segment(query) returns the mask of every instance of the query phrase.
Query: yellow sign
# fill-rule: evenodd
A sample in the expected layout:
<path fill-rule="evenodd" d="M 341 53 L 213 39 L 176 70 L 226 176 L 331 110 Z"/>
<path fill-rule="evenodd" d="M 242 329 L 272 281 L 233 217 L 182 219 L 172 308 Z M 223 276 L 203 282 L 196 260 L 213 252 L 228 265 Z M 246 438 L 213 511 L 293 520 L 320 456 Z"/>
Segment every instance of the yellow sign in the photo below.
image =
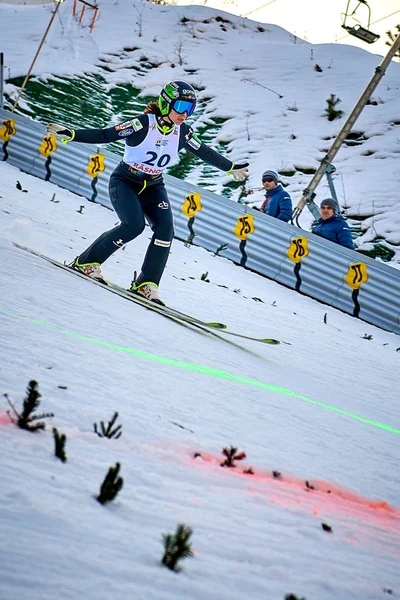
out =
<path fill-rule="evenodd" d="M 183 204 L 181 208 L 183 213 L 189 218 L 193 218 L 194 214 L 202 209 L 201 198 L 200 193 L 192 193 L 187 195 Z"/>
<path fill-rule="evenodd" d="M 0 129 L 0 137 L 4 142 L 8 141 L 11 136 L 15 135 L 16 131 L 15 124 L 15 120 L 11 119 L 7 119 L 2 122 L 2 126 Z"/>
<path fill-rule="evenodd" d="M 56 136 L 44 136 L 42 142 L 42 143 L 39 149 L 40 153 L 45 157 L 49 157 L 52 152 L 56 151 L 57 148 L 56 143 Z"/>
<path fill-rule="evenodd" d="M 92 156 L 91 155 L 89 163 L 86 169 L 88 173 L 91 177 L 96 178 L 100 172 L 104 171 L 105 167 L 104 162 L 105 157 L 101 154 L 96 154 Z"/>
<path fill-rule="evenodd" d="M 254 217 L 249 214 L 243 214 L 238 220 L 236 225 L 234 229 L 235 234 L 239 239 L 244 240 L 251 234 L 255 232 L 254 221 Z"/>
<path fill-rule="evenodd" d="M 346 283 L 353 289 L 359 289 L 362 284 L 368 280 L 367 267 L 365 263 L 360 262 L 356 263 L 349 264 L 349 269 L 345 277 Z"/>
<path fill-rule="evenodd" d="M 305 237 L 296 237 L 291 239 L 291 243 L 287 252 L 288 256 L 293 263 L 298 263 L 305 257 L 309 254 L 308 245 L 308 239 Z"/>

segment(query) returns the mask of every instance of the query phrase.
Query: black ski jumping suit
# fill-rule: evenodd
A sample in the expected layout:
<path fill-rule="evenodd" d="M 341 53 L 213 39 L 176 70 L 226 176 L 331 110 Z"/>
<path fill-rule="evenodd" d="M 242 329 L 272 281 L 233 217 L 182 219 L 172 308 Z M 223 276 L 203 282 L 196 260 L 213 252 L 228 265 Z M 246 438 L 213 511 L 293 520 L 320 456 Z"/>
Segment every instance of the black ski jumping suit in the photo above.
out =
<path fill-rule="evenodd" d="M 159 284 L 168 258 L 174 233 L 172 213 L 162 173 L 183 147 L 204 161 L 226 172 L 232 169 L 233 163 L 200 141 L 189 125 L 184 123 L 179 126 L 171 124 L 168 128 L 161 117 L 145 113 L 123 123 L 104 129 L 76 130 L 72 142 L 102 144 L 124 139 L 126 143 L 124 157 L 112 173 L 109 183 L 109 192 L 112 205 L 120 220 L 120 224 L 99 236 L 78 258 L 79 264 L 96 263 L 102 264 L 119 248 L 142 233 L 145 227 L 145 217 L 151 226 L 153 234 L 145 256 L 137 284 L 150 283 Z"/>

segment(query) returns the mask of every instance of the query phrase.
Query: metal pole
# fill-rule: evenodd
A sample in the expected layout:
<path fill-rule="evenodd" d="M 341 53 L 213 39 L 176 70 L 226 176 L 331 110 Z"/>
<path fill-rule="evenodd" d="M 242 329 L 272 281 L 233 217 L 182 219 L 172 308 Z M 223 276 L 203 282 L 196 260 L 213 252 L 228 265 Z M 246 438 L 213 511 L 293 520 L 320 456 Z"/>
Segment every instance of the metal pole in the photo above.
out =
<path fill-rule="evenodd" d="M 374 74 L 347 120 L 325 157 L 322 159 L 321 163 L 309 185 L 303 192 L 303 194 L 293 212 L 292 217 L 292 222 L 297 220 L 306 204 L 314 217 L 319 218 L 319 210 L 317 206 L 313 201 L 315 195 L 314 191 L 321 180 L 326 170 L 327 165 L 332 162 L 334 158 L 357 119 L 361 113 L 372 93 L 375 89 L 383 76 L 390 62 L 400 47 L 400 33 L 387 54 L 376 69 Z"/>
<path fill-rule="evenodd" d="M 4 79 L 4 53 L 0 51 L 0 109 L 3 109 L 3 93 L 4 85 L 3 87 Z"/>
<path fill-rule="evenodd" d="M 56 7 L 53 13 L 44 35 L 27 74 L 24 80 L 21 88 L 19 92 L 16 100 L 14 104 L 11 112 L 14 112 L 19 100 L 22 93 L 25 87 L 34 65 L 47 36 L 61 3 L 63 0 L 58 2 Z"/>
<path fill-rule="evenodd" d="M 328 165 L 325 172 L 326 177 L 328 181 L 328 184 L 331 194 L 332 197 L 336 203 L 338 208 L 338 212 L 340 213 L 340 206 L 338 198 L 336 194 L 336 192 L 331 173 L 333 173 L 337 170 L 332 166 L 334 165 Z M 333 172 L 332 170 L 328 170 L 328 167 L 333 167 Z"/>
<path fill-rule="evenodd" d="M 336 169 L 333 164 L 328 164 L 326 168 L 325 172 L 328 182 L 328 184 L 332 197 L 335 201 L 337 205 L 338 209 L 338 213 L 342 212 L 341 211 L 341 208 L 338 200 L 334 186 L 333 179 L 331 175 L 336 171 Z"/>

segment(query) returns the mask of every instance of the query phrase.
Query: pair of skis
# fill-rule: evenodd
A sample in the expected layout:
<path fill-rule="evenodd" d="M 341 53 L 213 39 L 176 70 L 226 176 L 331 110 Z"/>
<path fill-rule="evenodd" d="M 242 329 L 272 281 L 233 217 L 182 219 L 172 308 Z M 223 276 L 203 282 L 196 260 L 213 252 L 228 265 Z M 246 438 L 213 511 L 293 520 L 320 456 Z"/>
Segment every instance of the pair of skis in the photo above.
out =
<path fill-rule="evenodd" d="M 76 275 L 101 287 L 127 300 L 140 305 L 147 309 L 162 315 L 182 325 L 198 329 L 213 335 L 220 333 L 234 337 L 267 344 L 276 345 L 280 344 L 279 340 L 271 338 L 259 338 L 231 331 L 227 327 L 224 323 L 218 322 L 207 322 L 185 313 L 170 307 L 157 304 L 146 299 L 138 295 L 130 293 L 129 291 L 111 282 L 103 283 L 91 278 L 67 265 L 60 262 L 33 249 L 15 242 L 14 245 L 19 248 L 49 262 L 54 265 Z"/>

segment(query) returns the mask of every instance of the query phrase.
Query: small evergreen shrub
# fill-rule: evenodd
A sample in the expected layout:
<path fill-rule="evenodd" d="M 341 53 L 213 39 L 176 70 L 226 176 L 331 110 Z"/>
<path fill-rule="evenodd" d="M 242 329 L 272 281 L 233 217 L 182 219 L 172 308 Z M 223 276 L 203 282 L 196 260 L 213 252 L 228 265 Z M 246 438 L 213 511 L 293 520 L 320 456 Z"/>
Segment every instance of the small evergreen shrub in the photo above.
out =
<path fill-rule="evenodd" d="M 329 121 L 333 121 L 334 120 L 342 117 L 344 113 L 341 109 L 337 110 L 336 107 L 341 101 L 341 99 L 337 97 L 333 94 L 330 95 L 330 98 L 326 99 L 327 103 L 327 108 L 325 108 L 325 112 Z"/>
<path fill-rule="evenodd" d="M 112 501 L 113 501 L 123 486 L 123 478 L 119 476 L 120 467 L 120 463 L 117 462 L 115 466 L 110 468 L 101 486 L 100 490 L 100 494 L 96 497 L 97 501 L 103 505 Z"/>
<path fill-rule="evenodd" d="M 163 534 L 162 538 L 165 550 L 164 556 L 161 561 L 163 565 L 164 565 L 171 570 L 175 571 L 179 571 L 178 562 L 185 558 L 194 556 L 189 540 L 193 532 L 191 528 L 183 524 L 179 524 L 174 534 Z"/>
<path fill-rule="evenodd" d="M 390 30 L 386 31 L 386 35 L 387 35 L 389 39 L 385 43 L 386 45 L 392 47 L 397 37 L 400 33 L 400 24 L 397 24 L 395 27 L 397 33 L 394 33 Z M 400 61 L 400 50 L 396 50 L 398 51 L 394 54 L 394 57 L 398 58 Z"/>
<path fill-rule="evenodd" d="M 66 462 L 67 461 L 67 457 L 65 451 L 66 437 L 65 433 L 60 435 L 57 429 L 53 427 L 53 435 L 55 443 L 55 456 L 61 460 L 62 462 Z"/>
<path fill-rule="evenodd" d="M 218 256 L 220 252 L 221 252 L 227 249 L 228 247 L 228 243 L 222 243 L 216 250 L 214 254 L 214 256 Z"/>
<path fill-rule="evenodd" d="M 118 416 L 118 412 L 115 412 L 112 418 L 106 428 L 103 421 L 100 422 L 100 431 L 99 431 L 96 423 L 94 423 L 94 432 L 100 437 L 106 437 L 110 439 L 113 438 L 118 439 L 122 434 L 122 430 L 121 432 L 122 425 L 118 425 L 115 429 L 112 429 Z"/>
<path fill-rule="evenodd" d="M 12 409 L 13 417 L 9 411 L 6 411 L 12 422 L 21 428 L 32 432 L 36 432 L 40 430 L 44 430 L 46 426 L 44 422 L 35 422 L 41 419 L 54 417 L 54 413 L 46 413 L 38 415 L 32 414 L 39 405 L 40 403 L 39 399 L 41 395 L 38 390 L 38 384 L 35 380 L 31 380 L 28 384 L 26 396 L 23 402 L 23 408 L 22 413 L 18 412 L 6 393 L 4 395 Z"/>
<path fill-rule="evenodd" d="M 236 461 L 242 460 L 246 458 L 246 453 L 244 452 L 238 453 L 238 449 L 232 446 L 229 448 L 223 448 L 222 452 L 225 457 L 224 462 L 219 465 L 223 467 L 236 468 Z"/>

